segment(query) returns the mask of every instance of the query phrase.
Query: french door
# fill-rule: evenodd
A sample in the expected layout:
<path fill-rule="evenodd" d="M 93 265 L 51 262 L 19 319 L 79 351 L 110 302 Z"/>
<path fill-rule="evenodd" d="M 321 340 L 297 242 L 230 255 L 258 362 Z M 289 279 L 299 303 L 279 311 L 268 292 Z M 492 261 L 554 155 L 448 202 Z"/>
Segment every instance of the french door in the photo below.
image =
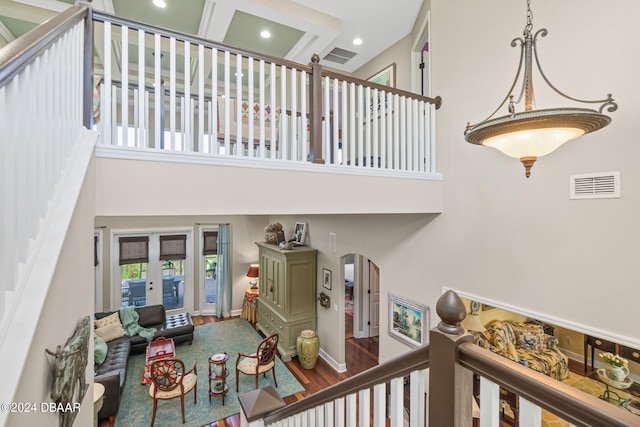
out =
<path fill-rule="evenodd" d="M 193 305 L 192 278 L 191 230 L 174 230 L 146 232 L 113 232 L 113 241 L 112 298 L 112 309 L 129 306 L 164 305 L 166 310 L 191 310 Z"/>

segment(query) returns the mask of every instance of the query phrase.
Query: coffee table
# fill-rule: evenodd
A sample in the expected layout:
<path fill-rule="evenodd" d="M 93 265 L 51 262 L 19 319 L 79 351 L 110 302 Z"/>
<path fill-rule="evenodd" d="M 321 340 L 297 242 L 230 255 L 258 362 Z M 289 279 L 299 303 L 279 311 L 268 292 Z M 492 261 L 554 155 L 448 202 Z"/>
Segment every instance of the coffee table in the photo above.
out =
<path fill-rule="evenodd" d="M 147 385 L 151 383 L 150 372 L 150 366 L 153 361 L 167 358 L 171 358 L 175 356 L 175 345 L 173 339 L 169 339 L 162 337 L 160 337 L 149 343 L 146 349 L 146 360 L 142 377 L 142 384 Z"/>

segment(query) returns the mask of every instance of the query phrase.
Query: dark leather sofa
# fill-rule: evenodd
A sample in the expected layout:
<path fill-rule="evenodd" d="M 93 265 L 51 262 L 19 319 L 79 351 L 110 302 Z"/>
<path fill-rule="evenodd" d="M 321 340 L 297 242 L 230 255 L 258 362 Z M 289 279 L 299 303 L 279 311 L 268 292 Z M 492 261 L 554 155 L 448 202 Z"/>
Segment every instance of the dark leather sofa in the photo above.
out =
<path fill-rule="evenodd" d="M 94 367 L 94 381 L 103 384 L 105 391 L 102 408 L 99 413 L 99 419 L 105 419 L 118 413 L 121 396 L 125 386 L 128 357 L 132 353 L 139 353 L 144 352 L 148 344 L 144 338 L 139 336 L 129 337 L 125 336 L 111 341 L 107 343 L 107 356 L 103 363 Z M 173 339 L 176 345 L 185 342 L 192 343 L 194 331 L 194 326 L 189 313 L 184 313 L 167 316 L 164 306 L 160 305 L 144 306 L 134 308 L 139 316 L 139 325 L 148 328 L 152 327 L 157 329 L 154 338 L 163 337 Z M 110 315 L 115 312 L 95 313 L 95 318 L 99 319 Z"/>

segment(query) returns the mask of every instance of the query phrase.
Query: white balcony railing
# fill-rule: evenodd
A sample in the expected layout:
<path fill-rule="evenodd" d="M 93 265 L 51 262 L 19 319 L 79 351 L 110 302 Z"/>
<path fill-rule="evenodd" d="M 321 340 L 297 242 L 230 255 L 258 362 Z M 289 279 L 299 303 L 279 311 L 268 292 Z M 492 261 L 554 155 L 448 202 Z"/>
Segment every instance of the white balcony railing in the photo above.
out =
<path fill-rule="evenodd" d="M 309 66 L 247 52 L 193 37 L 95 12 L 95 38 L 99 41 L 101 61 L 95 63 L 96 117 L 104 146 L 128 148 L 133 150 L 199 153 L 210 159 L 250 159 L 276 163 L 281 166 L 311 162 L 353 170 L 375 170 L 426 177 L 435 172 L 434 113 L 440 101 L 322 70 L 317 59 Z"/>

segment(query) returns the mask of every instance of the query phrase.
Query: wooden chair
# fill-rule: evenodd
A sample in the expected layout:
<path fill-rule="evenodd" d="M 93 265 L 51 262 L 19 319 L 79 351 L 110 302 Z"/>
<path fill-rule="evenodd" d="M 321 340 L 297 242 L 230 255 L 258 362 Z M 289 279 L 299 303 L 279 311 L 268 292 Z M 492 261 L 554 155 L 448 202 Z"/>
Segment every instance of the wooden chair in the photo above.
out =
<path fill-rule="evenodd" d="M 196 362 L 194 361 L 192 368 L 186 373 L 183 360 L 172 358 L 153 361 L 150 368 L 150 377 L 152 381 L 149 390 L 149 394 L 153 400 L 153 411 L 151 423 L 151 427 L 153 427 L 156 414 L 158 400 L 167 400 L 180 397 L 182 414 L 182 423 L 185 424 L 184 397 L 189 391 L 193 390 L 194 400 L 195 405 L 197 402 L 197 379 Z"/>
<path fill-rule="evenodd" d="M 250 355 L 242 352 L 238 352 L 238 357 L 236 361 L 236 392 L 238 392 L 239 378 L 239 373 L 255 376 L 255 382 L 256 390 L 258 387 L 258 375 L 263 374 L 266 378 L 266 372 L 272 371 L 275 385 L 277 388 L 277 382 L 275 372 L 275 358 L 277 354 L 277 347 L 279 338 L 278 334 L 274 334 L 261 341 L 256 352 Z"/>

